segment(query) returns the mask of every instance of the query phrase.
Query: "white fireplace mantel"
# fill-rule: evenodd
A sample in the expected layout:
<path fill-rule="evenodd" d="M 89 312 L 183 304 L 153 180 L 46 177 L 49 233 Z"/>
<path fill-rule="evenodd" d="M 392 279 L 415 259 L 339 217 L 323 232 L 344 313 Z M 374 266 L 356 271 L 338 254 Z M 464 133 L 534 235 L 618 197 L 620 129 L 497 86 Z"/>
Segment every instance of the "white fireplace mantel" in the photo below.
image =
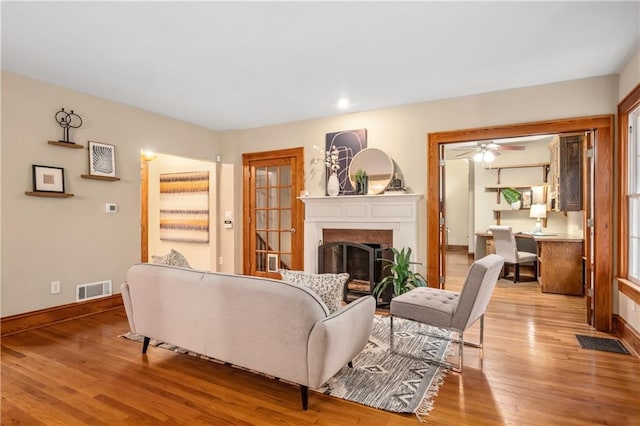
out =
<path fill-rule="evenodd" d="M 352 229 L 393 230 L 393 246 L 397 248 L 410 247 L 415 251 L 417 246 L 417 223 L 418 202 L 422 196 L 421 194 L 383 194 L 381 195 L 317 196 L 308 196 L 299 198 L 305 205 L 304 246 L 304 271 L 317 273 L 317 247 L 322 244 L 323 234 L 323 229 Z"/>

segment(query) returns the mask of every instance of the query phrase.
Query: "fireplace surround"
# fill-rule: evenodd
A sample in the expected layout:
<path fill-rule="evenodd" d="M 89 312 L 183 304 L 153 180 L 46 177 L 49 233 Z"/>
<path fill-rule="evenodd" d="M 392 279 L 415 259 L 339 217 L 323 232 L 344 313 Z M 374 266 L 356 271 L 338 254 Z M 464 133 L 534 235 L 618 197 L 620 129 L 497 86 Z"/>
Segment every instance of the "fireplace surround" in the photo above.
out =
<path fill-rule="evenodd" d="M 417 223 L 418 201 L 422 198 L 422 194 L 382 194 L 376 195 L 328 196 L 308 196 L 299 198 L 305 205 L 304 246 L 304 270 L 313 273 L 318 273 L 318 247 L 325 243 L 325 230 L 332 230 L 346 235 L 353 231 L 376 230 L 391 231 L 392 235 L 391 242 L 392 246 L 399 249 L 409 247 L 413 250 L 414 256 L 417 251 Z M 375 243 L 378 241 L 354 241 L 361 243 Z"/>

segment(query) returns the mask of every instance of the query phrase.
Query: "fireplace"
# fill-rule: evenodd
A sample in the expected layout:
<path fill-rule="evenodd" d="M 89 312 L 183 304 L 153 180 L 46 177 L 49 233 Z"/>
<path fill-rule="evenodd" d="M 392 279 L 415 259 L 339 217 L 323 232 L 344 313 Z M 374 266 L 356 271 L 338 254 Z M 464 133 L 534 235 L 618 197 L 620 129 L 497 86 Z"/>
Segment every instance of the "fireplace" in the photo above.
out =
<path fill-rule="evenodd" d="M 348 303 L 362 296 L 372 294 L 374 287 L 385 276 L 389 274 L 385 267 L 387 263 L 380 259 L 393 260 L 393 255 L 389 244 L 369 243 L 361 243 L 345 241 L 336 241 L 323 244 L 318 248 L 318 273 L 341 273 L 345 272 L 349 274 L 349 278 L 344 288 L 343 300 Z M 378 304 L 389 304 L 392 294 L 392 290 L 390 286 L 378 299 Z"/>
<path fill-rule="evenodd" d="M 380 195 L 326 196 L 308 196 L 299 198 L 305 205 L 304 250 L 304 270 L 313 273 L 318 271 L 319 247 L 330 242 L 347 241 L 361 244 L 375 243 L 398 248 L 411 247 L 414 257 L 418 252 L 418 203 L 423 197 L 419 194 L 382 194 Z M 378 232 L 386 234 L 383 238 L 372 237 L 370 232 Z M 356 235 L 365 231 L 369 236 Z"/>

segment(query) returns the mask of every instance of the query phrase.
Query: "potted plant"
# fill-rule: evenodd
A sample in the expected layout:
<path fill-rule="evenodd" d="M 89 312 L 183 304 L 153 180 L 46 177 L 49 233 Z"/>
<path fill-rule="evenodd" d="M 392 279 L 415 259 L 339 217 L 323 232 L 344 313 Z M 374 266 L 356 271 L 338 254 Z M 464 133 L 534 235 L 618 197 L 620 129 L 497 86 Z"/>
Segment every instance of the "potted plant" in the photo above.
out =
<path fill-rule="evenodd" d="M 390 274 L 384 277 L 380 282 L 376 284 L 373 290 L 373 295 L 376 299 L 382 295 L 389 286 L 392 286 L 392 293 L 393 297 L 403 294 L 416 287 L 424 287 L 427 285 L 426 280 L 420 273 L 416 273 L 411 270 L 411 265 L 421 265 L 421 263 L 411 261 L 412 248 L 404 248 L 399 251 L 395 248 L 391 248 L 393 255 L 393 260 L 383 258 L 377 259 L 388 263 L 383 270 L 388 271 Z"/>
<path fill-rule="evenodd" d="M 359 194 L 366 195 L 368 192 L 368 176 L 366 172 L 362 169 L 358 169 L 356 173 L 355 174 L 356 188 L 356 192 Z"/>
<path fill-rule="evenodd" d="M 510 186 L 509 188 L 505 188 L 501 190 L 504 200 L 510 205 L 513 210 L 519 210 L 521 206 L 521 193 Z"/>

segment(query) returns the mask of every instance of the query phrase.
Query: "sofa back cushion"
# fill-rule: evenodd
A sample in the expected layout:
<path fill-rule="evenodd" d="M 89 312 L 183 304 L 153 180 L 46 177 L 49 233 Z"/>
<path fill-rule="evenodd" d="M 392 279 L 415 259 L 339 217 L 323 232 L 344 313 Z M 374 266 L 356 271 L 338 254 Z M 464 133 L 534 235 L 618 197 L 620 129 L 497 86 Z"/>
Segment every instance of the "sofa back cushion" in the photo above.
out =
<path fill-rule="evenodd" d="M 205 275 L 203 271 L 176 268 L 170 266 L 147 264 L 141 264 L 131 267 L 128 271 L 127 276 L 133 316 L 131 323 L 135 324 L 135 332 L 150 337 L 156 338 L 202 354 L 204 350 L 202 339 L 203 330 L 199 307 L 201 302 L 200 291 L 200 283 Z"/>
<path fill-rule="evenodd" d="M 341 308 L 344 292 L 344 287 L 349 277 L 348 273 L 332 274 L 314 274 L 301 271 L 296 271 L 281 269 L 280 272 L 283 281 L 292 284 L 309 288 L 319 296 L 327 306 L 330 313 L 336 312 Z"/>
<path fill-rule="evenodd" d="M 201 300 L 202 320 L 205 325 L 204 344 L 208 355 L 244 367 L 298 383 L 306 383 L 308 379 L 307 339 L 315 324 L 329 315 L 327 308 L 317 295 L 305 288 L 288 284 L 281 281 L 247 276 L 212 273 L 207 273 L 201 284 Z"/>

